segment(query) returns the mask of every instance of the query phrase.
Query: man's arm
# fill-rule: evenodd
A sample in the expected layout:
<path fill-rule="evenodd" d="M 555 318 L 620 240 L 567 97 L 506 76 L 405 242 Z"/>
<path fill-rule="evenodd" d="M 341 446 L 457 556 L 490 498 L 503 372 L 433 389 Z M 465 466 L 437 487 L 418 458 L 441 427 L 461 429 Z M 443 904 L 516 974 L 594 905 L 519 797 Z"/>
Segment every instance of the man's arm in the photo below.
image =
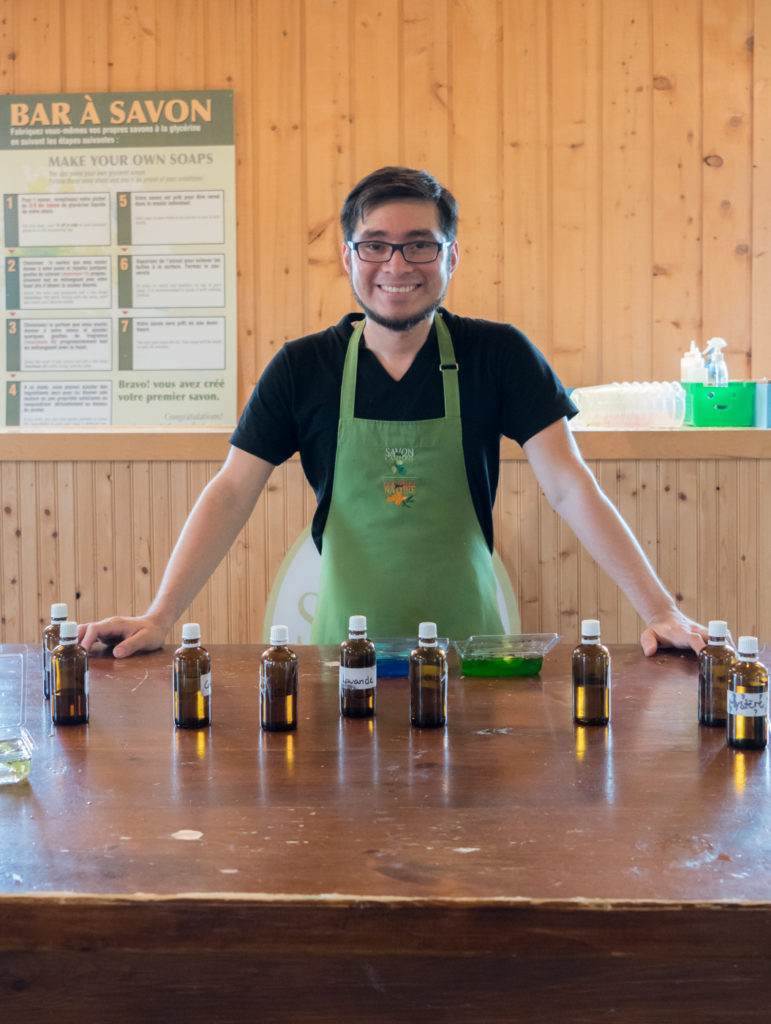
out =
<path fill-rule="evenodd" d="M 227 459 L 217 474 L 203 490 L 187 519 L 167 565 L 160 586 L 152 603 L 144 615 L 137 617 L 113 617 L 81 627 L 81 642 L 87 651 L 95 641 L 115 642 L 120 639 L 113 652 L 115 657 L 122 658 L 137 652 L 157 649 L 162 645 L 170 628 L 189 605 L 212 574 L 245 524 L 273 469 L 272 464 L 232 446 Z"/>
<path fill-rule="evenodd" d="M 586 465 L 564 418 L 541 431 L 525 443 L 524 452 L 551 506 L 567 522 L 586 549 L 622 590 L 647 625 L 640 638 L 645 655 L 654 655 L 659 645 L 691 648 L 697 652 L 707 640 L 707 630 L 681 613 L 672 597 L 658 578 L 639 544 L 614 506 L 601 490 L 594 476 Z"/>

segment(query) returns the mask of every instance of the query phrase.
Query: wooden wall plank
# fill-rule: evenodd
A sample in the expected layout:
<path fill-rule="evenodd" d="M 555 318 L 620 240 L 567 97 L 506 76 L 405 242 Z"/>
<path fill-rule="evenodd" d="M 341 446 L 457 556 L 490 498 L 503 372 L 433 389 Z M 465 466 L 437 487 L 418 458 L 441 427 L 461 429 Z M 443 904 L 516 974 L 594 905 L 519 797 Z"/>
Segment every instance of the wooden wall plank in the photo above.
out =
<path fill-rule="evenodd" d="M 2 603 L 0 607 L 0 623 L 3 629 L 3 637 L 7 642 L 22 643 L 23 631 L 21 597 L 21 567 L 19 537 L 21 528 L 18 489 L 18 468 L 15 464 L 1 463 L 0 468 L 0 482 L 2 486 L 2 525 L 0 531 L 0 539 L 3 561 L 2 584 Z"/>
<path fill-rule="evenodd" d="M 135 556 L 135 523 L 132 510 L 134 506 L 133 489 L 133 465 L 124 461 L 109 464 L 113 480 L 114 553 L 115 581 L 114 604 L 103 613 L 107 616 L 114 615 L 133 615 L 145 613 L 147 605 L 142 603 L 136 591 L 141 575 Z"/>
<path fill-rule="evenodd" d="M 402 42 L 402 92 L 406 99 L 401 112 L 402 158 L 407 165 L 428 170 L 444 183 L 449 181 L 451 139 L 447 0 L 411 0 L 403 9 L 401 20 Z M 411 116 L 411 110 L 420 110 L 420 116 Z"/>
<path fill-rule="evenodd" d="M 560 346 L 564 340 L 552 338 L 551 245 L 549 190 L 551 180 L 551 164 L 549 154 L 549 41 L 548 6 L 537 0 L 504 5 L 502 9 L 501 210 L 502 215 L 500 270 L 496 266 L 493 250 L 485 255 L 480 245 L 481 267 L 502 274 L 502 316 L 516 325 L 544 352 L 552 352 L 553 340 Z M 477 314 L 493 319 L 493 311 L 478 309 Z"/>
<path fill-rule="evenodd" d="M 56 466 L 56 541 L 58 545 L 58 557 L 57 602 L 67 602 L 68 612 L 74 619 L 77 613 L 76 589 L 77 583 L 76 556 L 76 538 L 77 532 L 75 494 L 74 463 L 70 462 L 58 462 Z M 24 639 L 29 643 L 29 634 L 25 630 Z"/>
<path fill-rule="evenodd" d="M 501 117 L 502 111 L 502 55 L 497 42 L 500 32 L 498 0 L 458 0 L 449 7 L 450 68 L 453 115 L 451 178 L 449 185 L 459 203 L 460 266 L 454 278 L 449 300 L 452 307 L 470 315 L 499 320 L 503 314 L 503 268 L 495 257 L 502 249 L 501 203 L 503 194 L 501 177 L 502 151 Z"/>
<path fill-rule="evenodd" d="M 73 490 L 75 519 L 75 578 L 76 582 L 75 609 L 70 611 L 71 618 L 78 622 L 87 622 L 97 618 L 96 581 L 96 511 L 94 481 L 94 463 L 79 462 L 74 464 L 74 486 Z"/>
<path fill-rule="evenodd" d="M 306 0 L 304 8 L 307 78 L 308 85 L 304 97 L 307 134 L 305 145 L 307 174 L 305 180 L 307 211 L 307 278 L 308 330 L 320 330 L 338 321 L 343 312 L 356 307 L 341 262 L 342 234 L 339 225 L 339 212 L 354 177 L 352 151 L 353 121 L 350 68 L 350 7 L 347 0 L 325 5 Z"/>
<path fill-rule="evenodd" d="M 651 173 L 651 79 L 650 0 L 640 0 L 633 6 L 612 3 L 603 5 L 603 74 L 602 191 L 603 196 L 602 269 L 603 323 L 601 384 L 620 380 L 652 380 L 651 311 L 652 306 Z"/>
<path fill-rule="evenodd" d="M 57 505 L 56 464 L 49 462 L 36 464 L 37 477 L 36 484 L 36 502 L 35 517 L 37 525 L 38 569 L 38 585 L 40 596 L 40 608 L 34 610 L 34 614 L 43 621 L 43 627 L 48 624 L 50 605 L 60 601 L 58 594 L 61 576 L 59 562 L 59 549 L 57 534 Z"/>
<path fill-rule="evenodd" d="M 110 19 L 111 5 L 106 3 L 94 3 L 90 0 L 66 0 L 65 16 L 62 21 L 63 70 L 61 88 L 63 92 L 108 92 L 111 72 L 110 51 Z"/>
<path fill-rule="evenodd" d="M 17 3 L 14 8 L 14 51 L 16 55 L 14 62 L 14 92 L 22 94 L 39 93 L 58 93 L 62 91 L 63 75 L 63 46 L 62 5 L 59 0 L 35 0 L 35 3 Z"/>
<path fill-rule="evenodd" d="M 752 111 L 751 87 L 752 83 L 752 0 L 738 0 L 729 6 L 721 0 L 703 0 L 704 91 L 703 110 L 704 134 L 704 194 L 703 217 L 704 255 L 704 288 L 703 315 L 705 340 L 718 335 L 727 340 L 726 359 L 732 379 L 747 379 L 751 371 L 751 361 L 748 355 L 751 320 L 751 225 L 752 164 L 751 145 Z"/>
<path fill-rule="evenodd" d="M 159 25 L 156 20 L 156 0 L 111 0 L 110 9 L 112 13 L 111 40 L 109 54 L 110 75 L 109 80 L 109 91 L 121 91 L 139 88 L 150 90 L 158 88 L 156 60 L 159 37 Z M 77 26 L 73 21 L 72 30 L 83 27 L 82 22 Z M 169 31 L 169 23 L 164 21 L 164 31 Z"/>
<path fill-rule="evenodd" d="M 551 345 L 544 349 L 564 382 L 572 386 L 590 385 L 600 380 L 600 277 L 599 254 L 600 196 L 600 99 L 601 95 L 600 24 L 598 5 L 552 3 L 550 20 L 551 118 L 550 150 L 552 154 L 551 217 Z M 563 302 L 563 296 L 571 296 L 571 302 Z"/>
<path fill-rule="evenodd" d="M 656 379 L 680 380 L 680 355 L 688 349 L 692 339 L 703 347 L 701 323 L 701 207 L 702 203 L 701 96 L 701 49 L 693 43 L 701 36 L 701 0 L 653 0 L 653 120 L 652 323 L 652 365 L 658 369 Z"/>
<path fill-rule="evenodd" d="M 355 85 L 351 92 L 351 110 L 354 127 L 352 153 L 352 183 L 381 166 L 402 163 L 401 125 L 405 114 L 405 98 L 401 67 L 402 58 L 400 24 L 402 17 L 402 0 L 385 3 L 380 0 L 350 0 L 351 23 L 350 27 L 349 66 L 351 78 Z"/>
<path fill-rule="evenodd" d="M 768 182 L 771 178 L 771 122 L 768 113 L 771 102 L 771 4 L 761 2 L 754 5 L 752 109 L 753 113 L 752 130 L 752 287 L 751 330 L 752 378 L 757 379 L 771 377 L 771 202 L 769 195 Z"/>
<path fill-rule="evenodd" d="M 94 463 L 94 498 L 95 552 L 94 568 L 95 574 L 95 613 L 98 618 L 106 617 L 114 613 L 115 577 L 115 550 L 119 540 L 114 531 L 115 520 L 113 467 L 111 463 Z"/>
<path fill-rule="evenodd" d="M 204 19 L 205 0 L 162 0 L 156 7 L 157 38 L 155 75 L 158 89 L 193 89 L 205 87 L 205 53 L 208 43 L 205 32 Z"/>

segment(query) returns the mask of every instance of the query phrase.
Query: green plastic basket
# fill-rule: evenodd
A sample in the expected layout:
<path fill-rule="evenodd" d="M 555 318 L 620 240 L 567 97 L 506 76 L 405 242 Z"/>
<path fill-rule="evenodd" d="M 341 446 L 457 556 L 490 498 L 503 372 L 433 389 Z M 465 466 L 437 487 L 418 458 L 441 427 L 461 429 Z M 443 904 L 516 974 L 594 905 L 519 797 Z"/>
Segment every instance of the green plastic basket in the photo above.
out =
<path fill-rule="evenodd" d="M 755 417 L 755 382 L 733 382 L 727 385 L 718 386 L 695 383 L 682 383 L 686 393 L 685 425 L 701 427 L 754 427 Z"/>

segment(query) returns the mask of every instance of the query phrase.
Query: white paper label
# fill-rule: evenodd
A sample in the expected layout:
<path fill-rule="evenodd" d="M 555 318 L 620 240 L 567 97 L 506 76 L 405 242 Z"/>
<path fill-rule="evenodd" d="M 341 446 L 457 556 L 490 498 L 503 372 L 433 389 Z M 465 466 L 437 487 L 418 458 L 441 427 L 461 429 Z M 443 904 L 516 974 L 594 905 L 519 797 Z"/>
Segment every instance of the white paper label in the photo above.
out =
<path fill-rule="evenodd" d="M 749 717 L 762 717 L 768 715 L 768 691 L 753 693 L 742 693 L 730 690 L 727 694 L 727 710 L 730 715 Z"/>
<path fill-rule="evenodd" d="M 360 668 L 343 667 L 341 664 L 339 674 L 339 681 L 340 689 L 355 690 L 363 690 L 375 687 L 376 683 L 376 666 Z"/>
<path fill-rule="evenodd" d="M 201 674 L 201 682 L 200 687 L 201 693 L 205 698 L 211 695 L 211 672 Z"/>

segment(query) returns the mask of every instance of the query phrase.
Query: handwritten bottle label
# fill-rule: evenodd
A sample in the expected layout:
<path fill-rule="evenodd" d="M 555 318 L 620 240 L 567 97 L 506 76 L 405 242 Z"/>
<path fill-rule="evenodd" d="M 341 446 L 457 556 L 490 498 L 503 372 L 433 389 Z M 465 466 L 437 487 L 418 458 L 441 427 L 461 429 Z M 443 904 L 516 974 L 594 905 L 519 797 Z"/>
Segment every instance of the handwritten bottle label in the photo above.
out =
<path fill-rule="evenodd" d="M 727 710 L 729 715 L 749 717 L 762 717 L 767 715 L 769 706 L 768 691 L 763 691 L 756 693 L 741 693 L 729 689 L 727 696 Z"/>
<path fill-rule="evenodd" d="M 376 683 L 376 666 L 360 668 L 344 667 L 341 664 L 339 672 L 339 681 L 340 689 L 355 690 L 365 690 L 375 687 Z"/>
<path fill-rule="evenodd" d="M 201 679 L 200 688 L 202 696 L 207 697 L 211 695 L 211 672 L 201 674 Z"/>

